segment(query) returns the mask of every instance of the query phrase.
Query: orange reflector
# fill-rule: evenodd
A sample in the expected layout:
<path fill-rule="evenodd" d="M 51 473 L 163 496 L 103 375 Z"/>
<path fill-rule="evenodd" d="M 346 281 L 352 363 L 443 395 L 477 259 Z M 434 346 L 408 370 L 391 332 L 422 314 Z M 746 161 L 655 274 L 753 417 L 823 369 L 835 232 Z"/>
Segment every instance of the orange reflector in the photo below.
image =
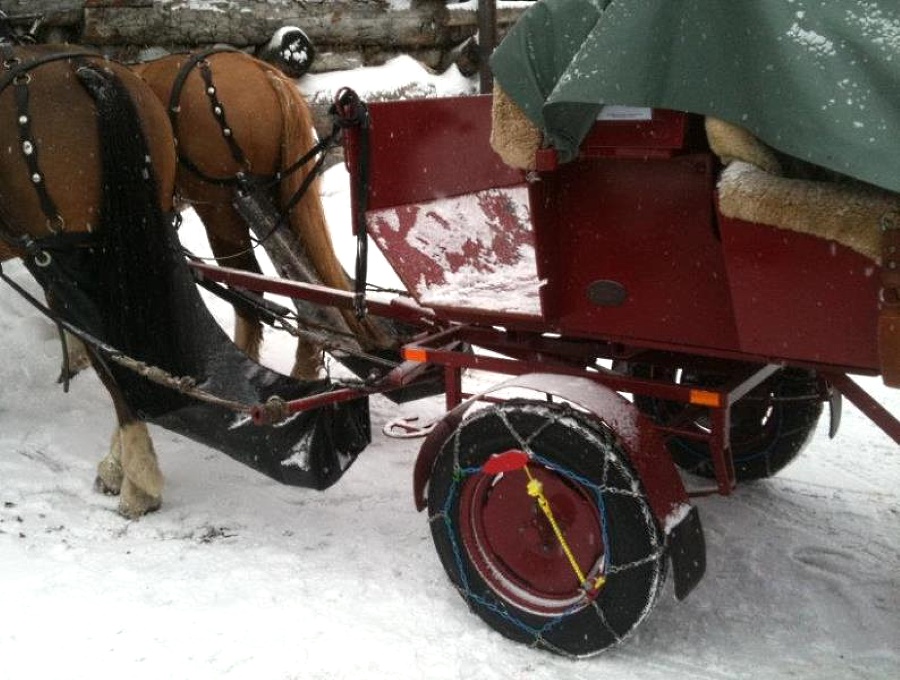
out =
<path fill-rule="evenodd" d="M 422 363 L 428 361 L 426 349 L 421 348 L 417 348 L 402 348 L 402 354 L 405 360 L 409 361 Z"/>
<path fill-rule="evenodd" d="M 700 390 L 690 390 L 690 403 L 703 406 L 712 407 L 721 407 L 721 399 L 719 393 Z"/>

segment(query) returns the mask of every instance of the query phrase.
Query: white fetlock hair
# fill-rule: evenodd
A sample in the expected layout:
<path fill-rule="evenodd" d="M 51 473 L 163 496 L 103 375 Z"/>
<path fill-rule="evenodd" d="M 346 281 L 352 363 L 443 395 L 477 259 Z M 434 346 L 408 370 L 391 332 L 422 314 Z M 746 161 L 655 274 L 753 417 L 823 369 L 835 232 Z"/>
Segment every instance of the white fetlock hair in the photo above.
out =
<path fill-rule="evenodd" d="M 126 478 L 144 493 L 153 498 L 157 498 L 161 496 L 164 483 L 163 477 L 158 465 L 157 458 L 146 424 L 140 421 L 136 421 L 122 426 L 119 431 L 121 444 L 121 462 L 123 471 Z"/>

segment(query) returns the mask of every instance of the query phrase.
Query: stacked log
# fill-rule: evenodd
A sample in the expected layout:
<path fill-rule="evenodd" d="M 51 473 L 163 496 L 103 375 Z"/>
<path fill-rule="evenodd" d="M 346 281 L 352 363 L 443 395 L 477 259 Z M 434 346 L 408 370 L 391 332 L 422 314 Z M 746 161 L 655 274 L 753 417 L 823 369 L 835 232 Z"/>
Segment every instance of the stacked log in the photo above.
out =
<path fill-rule="evenodd" d="M 410 54 L 434 69 L 446 66 L 449 53 L 477 33 L 477 15 L 474 2 L 457 9 L 443 0 L 410 0 L 408 9 L 392 9 L 386 0 L 0 0 L 0 8 L 23 26 L 41 16 L 43 30 L 54 31 L 51 37 L 55 39 L 65 31 L 65 37 L 73 42 L 95 46 L 114 56 L 130 56 L 147 47 L 182 49 L 221 43 L 247 48 L 264 43 L 278 27 L 296 24 L 304 29 L 317 47 L 321 58 L 316 70 L 330 70 L 363 64 L 378 64 L 397 54 Z M 522 3 L 511 3 L 505 9 L 502 2 L 496 16 L 500 33 L 521 15 Z"/>

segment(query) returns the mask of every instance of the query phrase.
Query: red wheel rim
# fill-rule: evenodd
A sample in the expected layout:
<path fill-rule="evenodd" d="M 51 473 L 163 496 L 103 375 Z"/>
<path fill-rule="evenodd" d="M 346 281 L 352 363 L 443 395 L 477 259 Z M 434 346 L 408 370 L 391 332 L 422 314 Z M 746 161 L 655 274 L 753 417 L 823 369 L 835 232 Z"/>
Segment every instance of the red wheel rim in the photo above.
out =
<path fill-rule="evenodd" d="M 519 470 L 495 475 L 477 474 L 467 479 L 463 485 L 460 498 L 460 532 L 463 545 L 480 576 L 497 595 L 521 609 L 542 615 L 551 616 L 574 611 L 587 604 L 590 600 L 551 525 L 533 497 L 528 495 L 526 472 Z M 602 520 L 593 494 L 580 485 L 547 468 L 532 464 L 529 468 L 534 477 L 540 481 L 557 523 L 582 573 L 592 579 L 602 574 L 604 553 Z"/>

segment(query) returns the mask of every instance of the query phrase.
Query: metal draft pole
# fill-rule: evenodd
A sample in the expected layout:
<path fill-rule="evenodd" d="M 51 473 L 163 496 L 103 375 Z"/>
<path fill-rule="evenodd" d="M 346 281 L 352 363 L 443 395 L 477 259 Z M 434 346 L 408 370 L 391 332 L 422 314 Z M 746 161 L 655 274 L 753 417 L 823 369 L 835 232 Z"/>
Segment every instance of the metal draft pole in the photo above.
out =
<path fill-rule="evenodd" d="M 493 90 L 493 79 L 489 64 L 489 59 L 496 45 L 497 37 L 497 25 L 496 0 L 478 0 L 478 28 L 480 92 L 485 95 Z"/>

